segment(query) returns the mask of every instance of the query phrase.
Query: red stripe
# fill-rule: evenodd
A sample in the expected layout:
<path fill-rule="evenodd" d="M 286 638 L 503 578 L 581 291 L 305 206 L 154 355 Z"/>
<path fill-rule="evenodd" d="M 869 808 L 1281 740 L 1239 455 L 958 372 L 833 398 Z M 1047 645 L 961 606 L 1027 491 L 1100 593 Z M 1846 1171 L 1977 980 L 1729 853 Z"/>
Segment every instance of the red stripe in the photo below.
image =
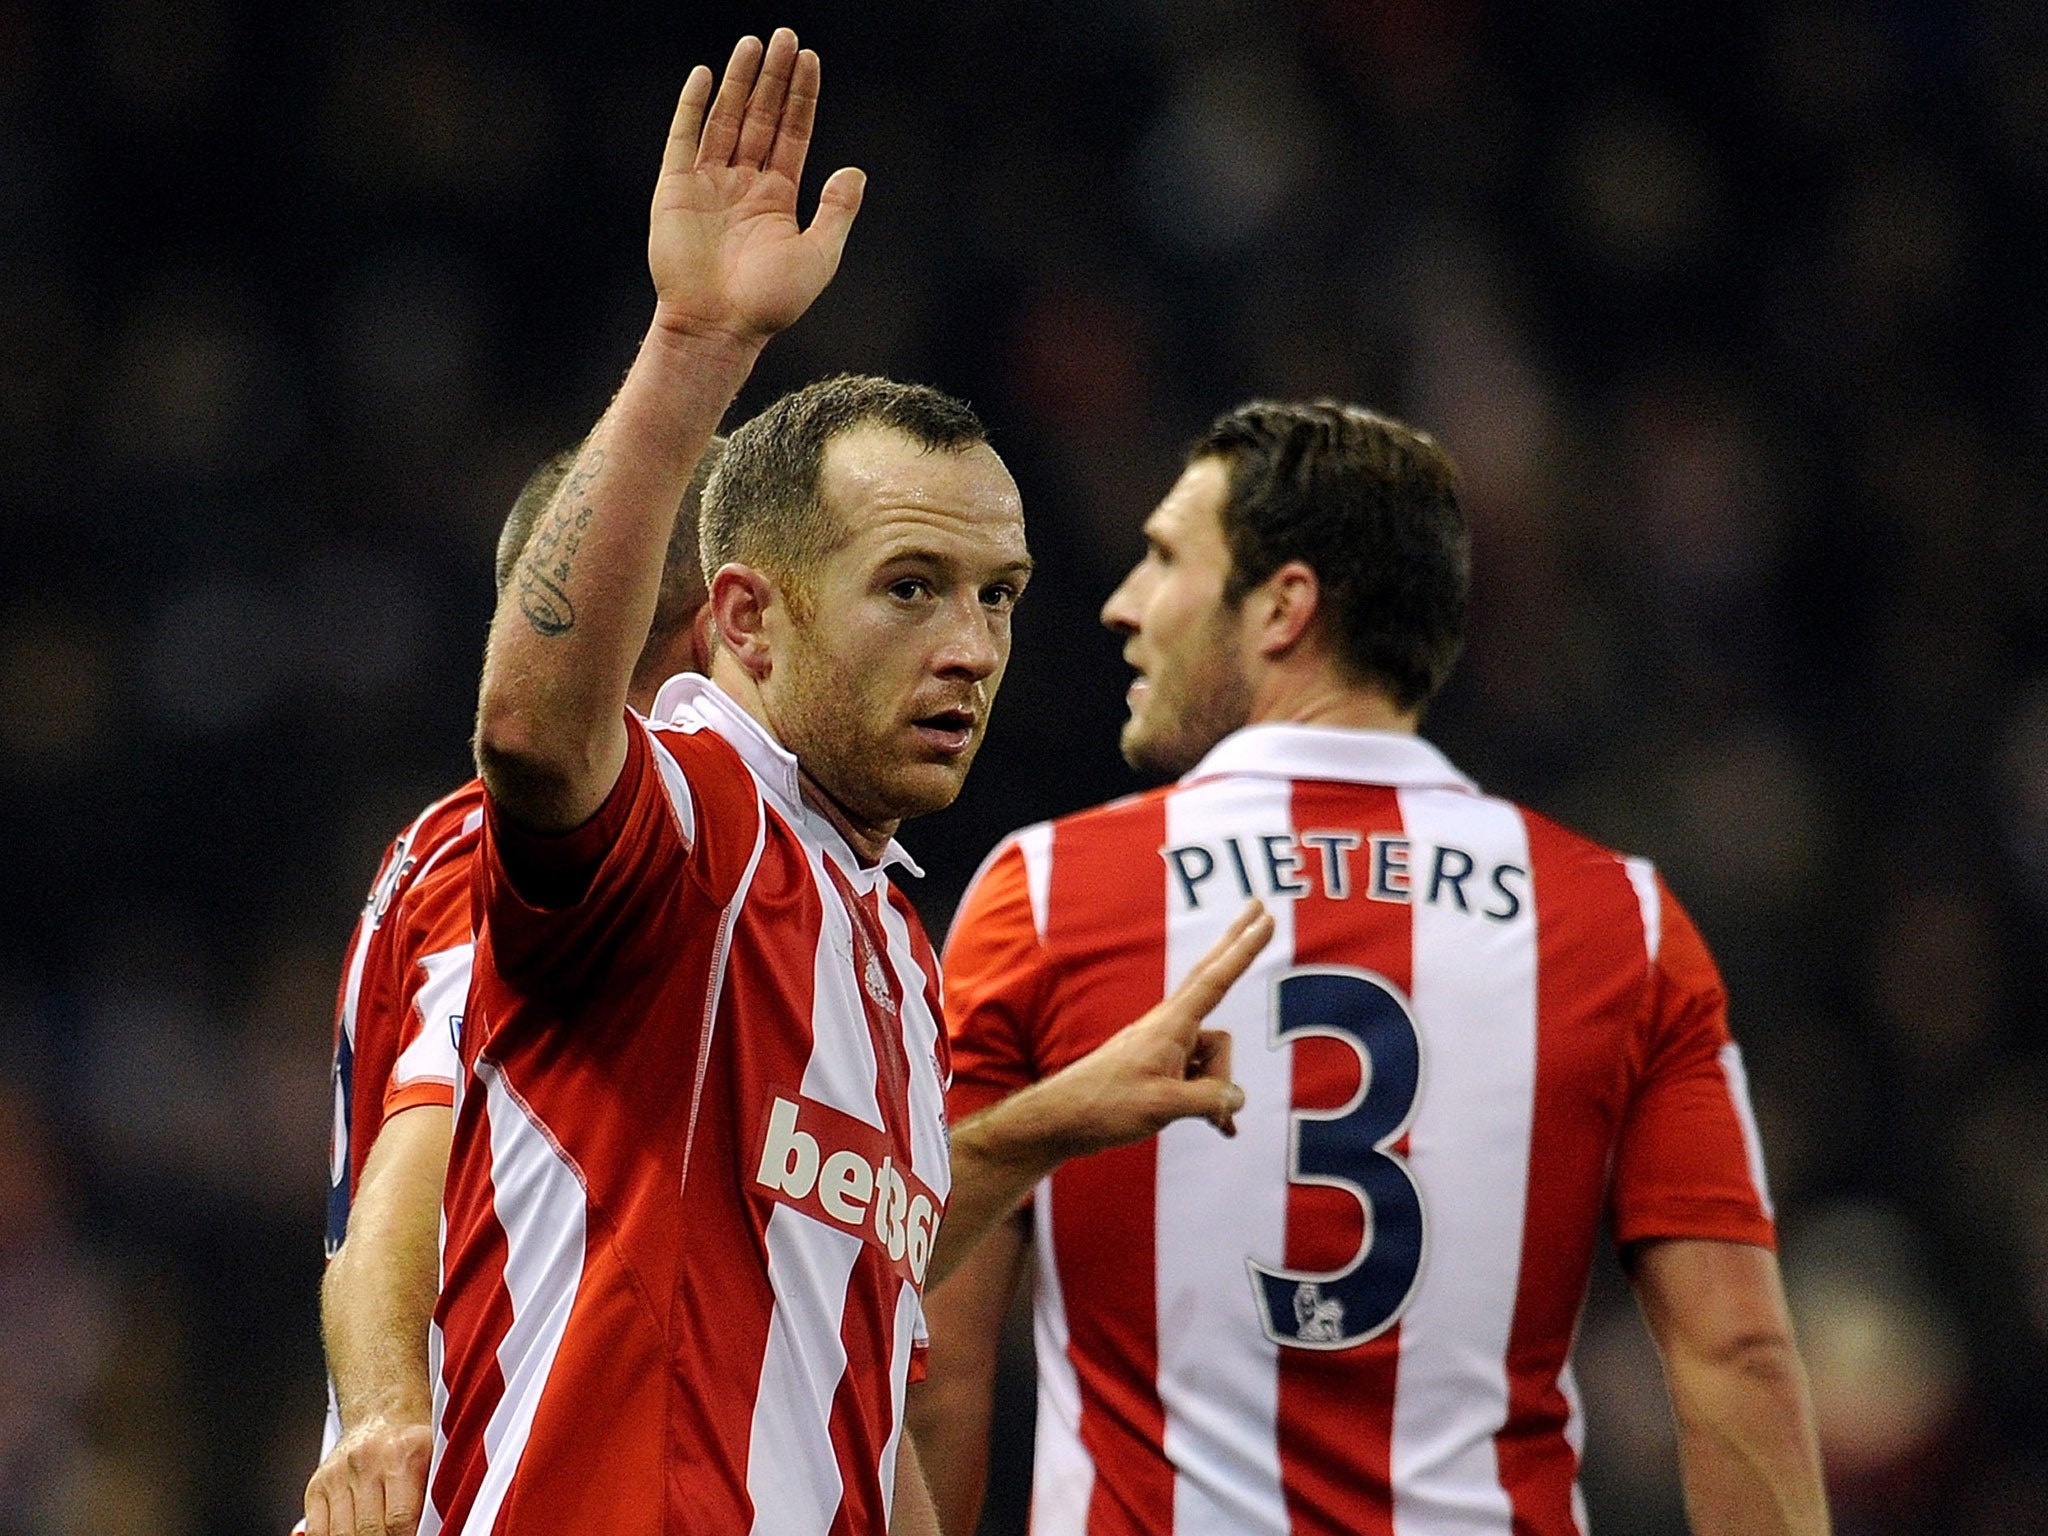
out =
<path fill-rule="evenodd" d="M 1279 1352 L 1277 1429 L 1283 1489 L 1293 1532 L 1306 1536 L 1392 1536 L 1391 1440 L 1400 1330 L 1399 1325 L 1353 1349 L 1326 1352 L 1282 1347 Z M 1406 993 L 1412 988 L 1412 911 L 1408 905 L 1369 900 L 1366 837 L 1403 830 L 1394 789 L 1301 781 L 1293 787 L 1293 818 L 1296 829 L 1356 832 L 1362 845 L 1351 855 L 1347 897 L 1333 900 L 1319 867 L 1310 872 L 1311 891 L 1294 902 L 1296 965 L 1347 964 L 1376 972 Z M 1290 1267 L 1333 1269 L 1355 1255 L 1365 1230 L 1357 1201 L 1342 1191 L 1296 1184 L 1288 1193 L 1286 1261 Z M 1340 1106 L 1358 1086 L 1357 1054 L 1335 1040 L 1308 1038 L 1293 1046 L 1294 1108 Z"/>
<path fill-rule="evenodd" d="M 1523 813 L 1529 839 L 1532 889 L 1538 927 L 1535 1093 L 1518 1299 L 1507 1350 L 1508 1421 L 1495 1440 L 1499 1476 L 1512 1505 L 1514 1536 L 1577 1536 L 1570 1501 L 1578 1460 L 1564 1434 L 1570 1409 L 1559 1384 L 1585 1292 L 1606 1185 L 1605 1167 L 1616 1128 L 1613 1115 L 1591 1112 L 1595 1105 L 1613 1107 L 1628 1021 L 1639 1009 L 1645 954 L 1639 901 L 1620 861 L 1537 816 Z"/>
<path fill-rule="evenodd" d="M 434 1313 L 443 1335 L 446 1400 L 439 1428 L 447 1443 L 430 1491 L 449 1536 L 461 1531 L 488 1468 L 483 1434 L 506 1389 L 497 1354 L 514 1320 L 513 1304 L 504 1279 L 509 1252 L 506 1232 L 496 1213 L 485 1093 L 466 1094 L 461 1114 L 470 1134 L 456 1136 L 454 1146 L 478 1154 L 468 1170 L 452 1167 L 446 1185 L 447 1254 L 450 1264 Z"/>
<path fill-rule="evenodd" d="M 1150 1536 L 1171 1530 L 1175 1477 L 1164 1455 L 1165 1413 L 1158 1394 L 1158 1332 L 1155 1270 L 1156 1144 L 1147 1142 L 1067 1163 L 1055 1176 L 1051 1218 L 1054 1253 L 1063 1294 L 1091 1300 L 1069 1312 L 1069 1356 L 1077 1373 L 1081 1405 L 1079 1439 L 1098 1470 L 1088 1511 L 1087 1536 Z M 1089 1014 L 1119 1024 L 1135 1018 L 1161 1000 L 1165 978 L 1165 880 L 1158 853 L 1165 841 L 1165 798 L 1153 796 L 1055 830 L 1047 919 L 1049 944 L 1091 977 Z M 1077 1056 L 1097 1042 L 1076 1039 L 1061 1045 Z M 1114 892 L 1115 916 L 1106 918 L 1099 895 Z M 1116 957 L 1112 966 L 1093 963 L 1106 953 Z"/>

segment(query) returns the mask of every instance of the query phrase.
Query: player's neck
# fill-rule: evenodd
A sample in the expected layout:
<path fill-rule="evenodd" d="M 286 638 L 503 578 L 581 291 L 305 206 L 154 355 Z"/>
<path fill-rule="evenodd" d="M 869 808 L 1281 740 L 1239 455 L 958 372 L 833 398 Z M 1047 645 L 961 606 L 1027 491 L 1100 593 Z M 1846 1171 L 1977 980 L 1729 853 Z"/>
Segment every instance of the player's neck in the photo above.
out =
<path fill-rule="evenodd" d="M 820 814 L 837 829 L 863 865 L 873 865 L 882 858 L 900 822 L 892 822 L 885 827 L 868 825 L 850 811 L 799 765 L 800 786 L 805 802 Z"/>
<path fill-rule="evenodd" d="M 1274 668 L 1259 682 L 1249 723 L 1283 723 L 1415 734 L 1419 724 L 1419 711 L 1402 709 L 1377 688 L 1357 684 L 1327 668 L 1302 669 Z"/>

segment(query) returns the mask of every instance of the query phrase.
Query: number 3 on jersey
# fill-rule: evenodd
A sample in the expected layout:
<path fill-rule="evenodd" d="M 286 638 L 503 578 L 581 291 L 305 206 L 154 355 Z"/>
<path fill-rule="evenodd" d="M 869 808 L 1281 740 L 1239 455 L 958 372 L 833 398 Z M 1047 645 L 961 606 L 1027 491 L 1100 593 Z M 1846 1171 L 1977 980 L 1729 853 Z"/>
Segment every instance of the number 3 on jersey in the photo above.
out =
<path fill-rule="evenodd" d="M 1289 1118 L 1289 1183 L 1342 1188 L 1360 1202 L 1365 1222 L 1359 1251 L 1341 1268 L 1325 1272 L 1296 1271 L 1247 1260 L 1264 1332 L 1280 1346 L 1321 1350 L 1347 1349 L 1374 1338 L 1398 1320 L 1413 1297 L 1425 1252 L 1426 1218 L 1419 1190 L 1405 1161 L 1389 1149 L 1408 1128 L 1420 1092 L 1422 1068 L 1420 1036 L 1406 1000 L 1390 982 L 1370 972 L 1340 967 L 1305 967 L 1285 972 L 1274 984 L 1269 1046 L 1275 1050 L 1307 1036 L 1327 1036 L 1347 1043 L 1359 1057 L 1360 1087 L 1348 1103 L 1333 1110 L 1293 1110 Z"/>

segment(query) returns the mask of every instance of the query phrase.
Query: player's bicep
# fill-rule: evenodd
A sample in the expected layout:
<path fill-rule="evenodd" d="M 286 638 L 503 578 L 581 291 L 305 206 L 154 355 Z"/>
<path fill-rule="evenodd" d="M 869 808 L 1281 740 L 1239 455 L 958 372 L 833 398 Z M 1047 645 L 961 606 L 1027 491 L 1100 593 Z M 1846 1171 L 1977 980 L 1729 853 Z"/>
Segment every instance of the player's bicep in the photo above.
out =
<path fill-rule="evenodd" d="M 690 782 L 638 717 L 628 717 L 628 757 L 609 798 L 586 824 L 561 837 L 539 837 L 521 829 L 489 805 L 477 883 L 478 909 L 490 929 L 493 962 L 498 972 L 524 989 L 540 992 L 575 990 L 616 962 L 620 946 L 644 941 L 655 925 L 647 920 L 687 888 L 703 900 L 707 840 Z"/>

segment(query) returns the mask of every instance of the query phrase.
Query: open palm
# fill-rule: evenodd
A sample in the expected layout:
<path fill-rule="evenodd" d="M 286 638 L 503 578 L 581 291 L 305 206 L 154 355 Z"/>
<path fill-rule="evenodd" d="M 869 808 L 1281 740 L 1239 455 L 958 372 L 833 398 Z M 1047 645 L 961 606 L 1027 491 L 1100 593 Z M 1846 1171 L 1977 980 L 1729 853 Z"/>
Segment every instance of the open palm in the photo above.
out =
<path fill-rule="evenodd" d="M 657 323 L 680 332 L 722 334 L 746 341 L 761 341 L 798 318 L 831 280 L 860 202 L 865 179 L 857 170 L 841 169 L 826 182 L 808 230 L 797 219 L 798 190 L 815 117 L 820 75 L 817 54 L 799 49 L 794 32 L 780 28 L 765 46 L 752 36 L 740 40 L 713 100 L 711 73 L 701 66 L 691 72 L 674 117 L 650 215 L 649 266 L 657 290 Z"/>

